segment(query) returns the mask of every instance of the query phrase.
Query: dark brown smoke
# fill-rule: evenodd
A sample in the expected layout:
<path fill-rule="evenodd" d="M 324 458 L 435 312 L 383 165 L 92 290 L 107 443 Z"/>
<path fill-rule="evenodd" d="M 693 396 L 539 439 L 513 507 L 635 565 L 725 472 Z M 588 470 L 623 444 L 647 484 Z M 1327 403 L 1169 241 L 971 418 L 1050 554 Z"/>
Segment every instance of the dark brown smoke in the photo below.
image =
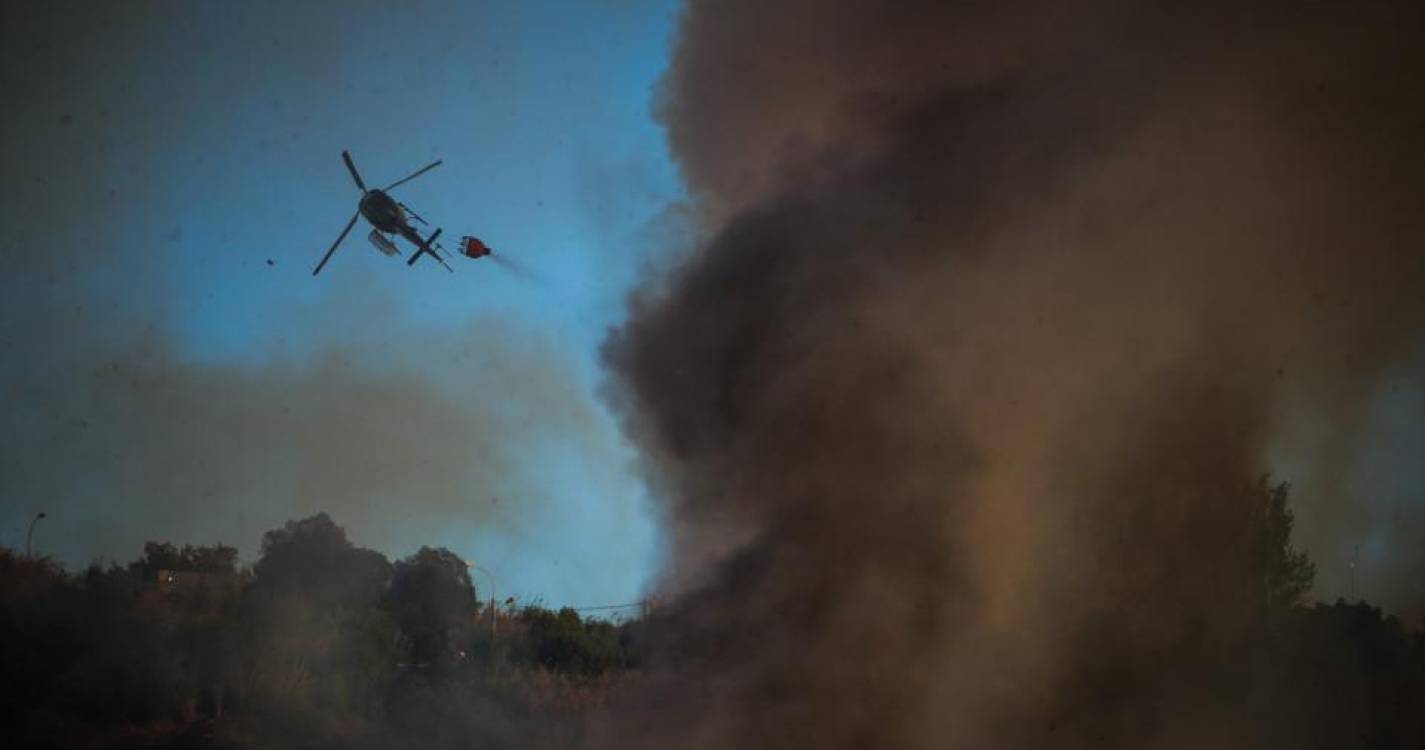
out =
<path fill-rule="evenodd" d="M 1247 664 L 1218 658 L 1246 638 L 1254 621 L 1244 488 L 1273 467 L 1268 455 L 1302 415 L 1330 426 L 1295 493 L 1310 500 L 1297 545 L 1319 549 L 1372 523 L 1345 486 L 1382 379 L 1421 346 L 1425 322 L 1420 81 L 1422 14 L 1415 4 L 1203 3 L 1199 4 L 768 2 L 690 3 L 661 107 L 673 147 L 711 237 L 683 269 L 648 284 L 606 347 L 628 433 L 643 449 L 676 539 L 668 587 L 678 594 L 659 678 L 633 722 L 648 747 L 1253 747 L 1281 739 L 1275 719 L 1222 691 L 1245 682 Z M 1382 583 L 1392 609 L 1419 611 L 1418 581 Z"/>

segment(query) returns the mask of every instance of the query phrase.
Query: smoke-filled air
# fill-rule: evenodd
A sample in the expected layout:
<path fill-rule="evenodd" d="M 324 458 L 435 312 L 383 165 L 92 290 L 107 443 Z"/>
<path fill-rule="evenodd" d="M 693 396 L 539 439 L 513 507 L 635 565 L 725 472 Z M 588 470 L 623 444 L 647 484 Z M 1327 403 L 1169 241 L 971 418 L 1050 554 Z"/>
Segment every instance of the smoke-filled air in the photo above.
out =
<path fill-rule="evenodd" d="M 1420 9 L 1413 4 L 1190 3 L 730 3 L 693 4 L 684 15 L 659 111 L 708 238 L 685 266 L 643 286 L 605 351 L 626 425 L 667 508 L 674 549 L 667 580 L 680 593 L 650 708 L 614 732 L 649 747 L 1376 747 L 1402 738 L 1384 717 L 1401 697 L 1331 685 L 1325 643 L 1292 642 L 1275 606 L 1297 600 L 1309 550 L 1335 562 L 1342 540 L 1385 537 L 1390 564 L 1377 567 L 1371 596 L 1418 621 L 1425 599 L 1418 481 L 1409 518 L 1378 519 L 1350 482 L 1375 443 L 1371 411 L 1404 383 L 1418 392 L 1425 328 Z M 1280 516 L 1286 479 L 1298 524 L 1284 548 Z M 1385 470 L 1418 473 L 1418 453 Z M 1323 564 L 1319 582 L 1347 590 Z"/>
<path fill-rule="evenodd" d="M 1425 4 L 1410 3 L 1046 1 L 638 1 L 415 10 L 437 41 L 405 70 L 394 56 L 356 57 L 391 11 L 358 4 L 361 21 L 301 45 L 326 12 L 235 9 L 231 35 L 262 62 L 271 15 L 276 69 L 235 86 L 218 111 L 254 127 L 239 89 L 291 83 L 283 105 L 261 110 L 300 134 L 275 150 L 307 172 L 284 174 L 313 223 L 283 207 L 281 238 L 217 276 L 166 249 L 164 272 L 136 281 L 148 250 L 127 244 L 82 273 L 72 247 L 43 255 L 34 234 L 10 237 L 6 343 L 21 356 L 0 366 L 8 401 L 0 440 L 0 507 L 9 526 L 0 555 L 0 681 L 21 699 L 0 711 L 22 745 L 52 747 L 911 748 L 1425 748 Z M 447 161 L 403 190 L 453 236 L 478 231 L 495 255 L 450 256 L 455 273 L 347 247 L 318 277 L 307 273 L 358 197 L 336 155 L 349 143 L 364 171 Z M 4 168 L 32 178 L 63 152 L 34 104 L 4 150 Z M 94 45 L 168 36 L 157 13 L 137 19 L 46 21 L 42 37 L 72 21 Z M 260 315 L 207 314 L 192 285 L 243 290 L 243 273 L 297 271 L 244 297 Z M 41 49 L 63 91 L 112 90 L 134 71 L 65 64 Z M 60 233 L 68 220 L 35 177 L 15 203 Z M 235 176 L 204 211 L 257 211 L 264 203 Z M 75 207 L 117 222 L 124 201 L 76 187 Z M 129 129 L 172 116 L 159 96 L 134 107 Z M 405 85 L 418 94 L 380 117 L 349 102 L 399 99 Z M 429 99 L 455 127 L 415 116 Z M 227 20 L 206 18 L 195 27 L 222 38 Z M 82 187 L 88 167 L 64 162 L 66 178 Z"/>

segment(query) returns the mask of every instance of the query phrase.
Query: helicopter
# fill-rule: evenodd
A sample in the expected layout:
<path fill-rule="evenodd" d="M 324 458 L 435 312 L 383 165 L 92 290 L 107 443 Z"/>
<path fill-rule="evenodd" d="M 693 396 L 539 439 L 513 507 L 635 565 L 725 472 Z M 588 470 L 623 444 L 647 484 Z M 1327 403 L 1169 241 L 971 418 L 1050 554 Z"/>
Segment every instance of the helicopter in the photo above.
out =
<path fill-rule="evenodd" d="M 449 271 L 454 272 L 439 253 L 442 248 L 436 241 L 442 231 L 439 227 L 428 237 L 423 238 L 411 225 L 411 219 L 426 225 L 425 220 L 407 206 L 391 197 L 388 192 L 440 165 L 442 161 L 438 160 L 381 189 L 368 189 L 356 168 L 349 151 L 343 150 L 342 158 L 354 181 L 362 193 L 356 212 L 312 272 L 314 276 L 322 270 L 359 218 L 364 217 L 373 227 L 368 239 L 379 250 L 388 256 L 401 254 L 392 237 L 399 235 L 418 248 L 406 263 L 411 267 L 423 255 L 429 255 Z"/>

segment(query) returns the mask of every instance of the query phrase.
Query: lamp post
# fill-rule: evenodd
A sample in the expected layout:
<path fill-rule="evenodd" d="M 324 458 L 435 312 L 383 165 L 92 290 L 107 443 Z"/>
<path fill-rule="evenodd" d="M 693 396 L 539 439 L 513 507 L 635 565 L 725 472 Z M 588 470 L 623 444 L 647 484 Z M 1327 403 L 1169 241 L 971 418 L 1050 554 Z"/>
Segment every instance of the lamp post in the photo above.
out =
<path fill-rule="evenodd" d="M 493 645 L 496 632 L 496 586 L 494 575 L 486 569 L 477 565 L 472 561 L 466 559 L 467 568 L 479 571 L 487 577 L 490 583 L 491 639 L 491 644 Z"/>
<path fill-rule="evenodd" d="M 46 518 L 46 513 L 42 512 L 38 512 L 29 524 L 26 540 L 26 559 L 32 558 L 32 537 L 35 526 L 39 520 Z"/>

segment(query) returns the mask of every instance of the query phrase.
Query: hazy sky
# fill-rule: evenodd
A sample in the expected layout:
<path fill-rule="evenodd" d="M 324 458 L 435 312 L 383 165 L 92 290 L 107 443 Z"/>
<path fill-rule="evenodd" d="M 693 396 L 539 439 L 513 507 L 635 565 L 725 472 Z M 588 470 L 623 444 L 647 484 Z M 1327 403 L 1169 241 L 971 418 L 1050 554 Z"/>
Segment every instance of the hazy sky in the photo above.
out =
<path fill-rule="evenodd" d="M 0 126 L 0 347 L 0 393 L 0 544 L 23 548 L 27 521 L 43 509 L 35 547 L 72 565 L 136 557 L 145 539 L 236 544 L 251 563 L 264 530 L 325 510 L 359 543 L 397 557 L 425 544 L 446 545 L 496 573 L 499 593 L 577 605 L 632 601 L 661 567 L 659 520 L 634 469 L 634 456 L 600 397 L 599 343 L 625 315 L 625 297 L 648 265 L 664 266 L 690 245 L 685 195 L 654 112 L 677 26 L 675 0 L 523 1 L 485 3 L 56 3 L 0 6 L 0 76 L 8 101 Z M 1267 469 L 1297 484 L 1298 540 L 1318 563 L 1318 594 L 1387 601 L 1394 583 L 1419 576 L 1422 355 L 1397 360 L 1364 409 L 1349 416 L 1295 408 L 1274 434 Z M 734 137 L 806 126 L 802 147 L 816 146 L 825 118 L 804 116 L 867 72 L 835 37 L 827 57 L 852 71 L 840 75 L 778 59 L 761 71 L 783 87 L 744 87 L 745 61 L 714 46 L 702 57 L 731 71 L 730 85 L 683 98 L 701 109 L 673 114 L 711 134 L 699 142 L 741 150 L 697 158 L 704 182 L 742 180 L 744 162 L 761 169 L 782 141 Z M 514 265 L 454 258 L 455 276 L 427 263 L 413 269 L 372 249 L 359 224 L 319 278 L 309 272 L 354 210 L 358 194 L 339 158 L 349 148 L 369 184 L 386 184 L 439 157 L 446 164 L 396 192 L 450 236 L 479 235 Z M 747 34 L 761 27 L 729 19 L 722 45 L 776 55 L 777 44 Z M 740 124 L 721 96 L 755 101 Z M 886 60 L 919 60 L 889 44 Z M 719 192 L 751 201 L 757 190 Z"/>
<path fill-rule="evenodd" d="M 0 75 L 10 96 L 0 147 L 5 189 L 0 227 L 3 359 L 0 375 L 9 405 L 0 434 L 0 544 L 22 548 L 27 520 L 44 509 L 34 546 L 73 565 L 95 558 L 132 560 L 148 538 L 237 544 L 246 562 L 256 559 L 262 531 L 316 511 L 328 510 L 356 542 L 399 557 L 426 543 L 448 546 L 496 573 L 500 593 L 577 605 L 634 601 L 658 564 L 657 527 L 626 447 L 598 395 L 597 347 L 651 252 L 675 252 L 680 188 L 651 109 L 676 20 L 674 2 L 614 1 L 581 3 L 160 3 L 6 7 Z M 349 148 L 368 184 L 386 184 L 439 157 L 445 164 L 396 192 L 449 237 L 477 234 L 516 266 L 455 258 L 455 276 L 427 262 L 412 269 L 372 248 L 360 223 L 317 279 L 310 270 L 353 212 L 358 195 L 339 158 Z"/>

